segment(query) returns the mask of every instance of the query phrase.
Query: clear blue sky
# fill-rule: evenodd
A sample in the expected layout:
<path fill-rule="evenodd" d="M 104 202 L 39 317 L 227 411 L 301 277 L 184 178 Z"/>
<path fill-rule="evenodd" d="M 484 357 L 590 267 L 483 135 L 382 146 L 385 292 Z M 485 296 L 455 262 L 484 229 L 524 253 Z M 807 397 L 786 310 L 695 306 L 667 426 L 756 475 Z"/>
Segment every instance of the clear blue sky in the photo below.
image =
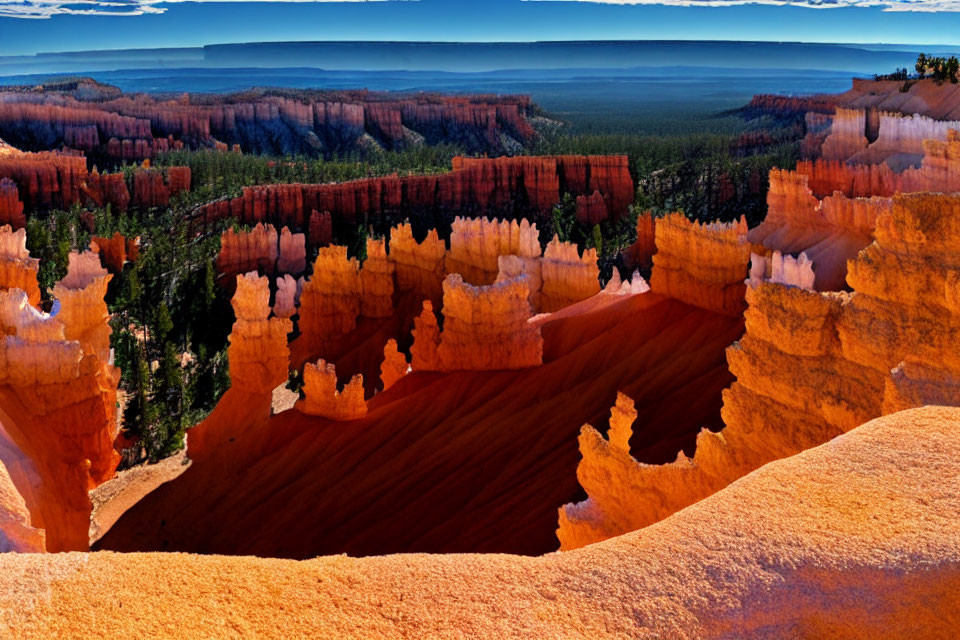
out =
<path fill-rule="evenodd" d="M 132 16 L 56 15 L 46 19 L 0 18 L 0 56 L 48 51 L 183 46 L 233 42 L 299 40 L 388 40 L 511 41 L 590 39 L 693 39 L 960 44 L 960 12 L 934 12 L 883 11 L 881 7 L 820 9 L 792 6 L 744 5 L 725 7 L 667 6 L 682 0 L 663 0 L 664 4 L 614 5 L 591 2 L 524 2 L 520 0 L 421 0 L 417 2 L 181 2 L 153 4 L 157 0 L 119 0 L 129 7 L 163 12 Z M 31 4 L 32 0 L 0 0 L 0 16 L 26 11 L 51 11 Z M 912 0 L 913 5 L 960 8 L 960 0 Z M 97 3 L 56 6 L 56 0 L 44 0 L 43 5 L 56 11 L 95 8 Z M 879 5 L 905 6 L 910 0 L 866 0 Z M 808 0 L 821 3 L 848 4 L 856 0 Z"/>

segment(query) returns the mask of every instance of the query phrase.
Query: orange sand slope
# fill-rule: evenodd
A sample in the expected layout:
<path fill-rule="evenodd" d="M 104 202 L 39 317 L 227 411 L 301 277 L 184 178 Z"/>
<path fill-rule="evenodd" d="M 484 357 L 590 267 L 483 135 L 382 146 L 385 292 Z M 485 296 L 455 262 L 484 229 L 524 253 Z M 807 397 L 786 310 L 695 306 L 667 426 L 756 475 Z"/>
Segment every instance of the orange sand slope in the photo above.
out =
<path fill-rule="evenodd" d="M 7 554 L 0 556 L 0 634 L 4 637 L 274 637 L 441 638 L 486 637 L 774 638 L 797 637 L 864 638 L 949 638 L 960 624 L 960 408 L 925 407 L 874 420 L 826 444 L 759 469 L 716 494 L 648 528 L 575 551 L 531 558 L 496 555 L 401 555 L 359 560 L 342 556 L 300 561 L 162 554 L 77 553 L 54 555 Z"/>
<path fill-rule="evenodd" d="M 409 551 L 543 553 L 556 549 L 556 508 L 578 497 L 576 436 L 583 422 L 603 425 L 619 389 L 635 399 L 640 415 L 632 453 L 647 463 L 672 461 L 679 449 L 690 448 L 700 427 L 719 428 L 720 393 L 731 381 L 723 350 L 743 333 L 743 319 L 724 316 L 649 292 L 586 313 L 549 320 L 543 325 L 544 365 L 516 371 L 413 372 L 370 401 L 369 413 L 358 421 L 338 422 L 289 410 L 269 418 L 254 396 L 230 390 L 209 420 L 190 433 L 191 468 L 132 507 L 100 541 L 101 548 L 122 551 L 182 551 L 301 558 L 340 552 L 366 556 Z"/>

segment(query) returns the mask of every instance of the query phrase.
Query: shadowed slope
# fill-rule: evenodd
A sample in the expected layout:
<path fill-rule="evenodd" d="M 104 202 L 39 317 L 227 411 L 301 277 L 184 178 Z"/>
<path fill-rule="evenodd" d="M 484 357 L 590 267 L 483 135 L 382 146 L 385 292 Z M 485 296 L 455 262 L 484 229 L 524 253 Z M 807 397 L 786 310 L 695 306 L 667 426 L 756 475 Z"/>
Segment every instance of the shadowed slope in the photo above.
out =
<path fill-rule="evenodd" d="M 120 550 L 173 550 L 302 558 L 324 553 L 379 554 L 402 551 L 504 551 L 533 554 L 554 550 L 555 509 L 578 495 L 575 473 L 578 455 L 572 443 L 584 421 L 602 425 L 618 389 L 635 397 L 640 414 L 632 451 L 639 459 L 655 463 L 671 459 L 679 448 L 690 447 L 699 428 L 719 426 L 720 391 L 731 382 L 723 350 L 742 333 L 743 320 L 714 314 L 649 292 L 585 314 L 548 321 L 543 327 L 544 365 L 528 370 L 409 374 L 369 403 L 369 415 L 358 421 L 337 423 L 288 411 L 265 420 L 269 398 L 229 392 L 212 416 L 190 434 L 190 455 L 195 462 L 183 476 L 157 490 L 128 512 L 100 542 L 101 548 Z"/>
<path fill-rule="evenodd" d="M 0 631 L 14 624 L 20 637 L 203 636 L 400 638 L 520 637 L 743 638 L 825 637 L 836 638 L 952 638 L 960 620 L 960 501 L 955 483 L 960 471 L 960 409 L 927 407 L 877 419 L 824 445 L 765 466 L 710 497 L 645 529 L 574 551 L 537 558 L 470 555 L 442 556 L 411 555 L 358 559 L 335 557 L 303 561 L 154 554 L 0 555 Z"/>

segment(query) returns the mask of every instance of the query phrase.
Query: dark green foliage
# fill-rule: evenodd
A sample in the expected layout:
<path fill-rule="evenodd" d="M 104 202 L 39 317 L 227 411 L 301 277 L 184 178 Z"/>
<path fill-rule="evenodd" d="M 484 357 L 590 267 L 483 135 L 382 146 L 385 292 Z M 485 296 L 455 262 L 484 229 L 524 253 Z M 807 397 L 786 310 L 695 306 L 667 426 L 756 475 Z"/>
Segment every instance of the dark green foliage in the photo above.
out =
<path fill-rule="evenodd" d="M 915 69 L 922 80 L 928 73 L 936 84 L 941 84 L 948 80 L 954 84 L 958 83 L 958 74 L 960 74 L 960 61 L 954 55 L 947 58 L 939 56 L 928 56 L 924 53 L 920 53 L 915 64 Z"/>

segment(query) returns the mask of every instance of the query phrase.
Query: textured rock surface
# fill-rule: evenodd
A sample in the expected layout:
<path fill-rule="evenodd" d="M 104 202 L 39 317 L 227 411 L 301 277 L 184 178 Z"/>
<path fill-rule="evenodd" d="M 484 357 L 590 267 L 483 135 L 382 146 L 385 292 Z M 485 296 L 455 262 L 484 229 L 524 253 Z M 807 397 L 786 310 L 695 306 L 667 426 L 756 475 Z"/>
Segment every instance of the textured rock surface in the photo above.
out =
<path fill-rule="evenodd" d="M 156 98 L 143 94 L 86 100 L 51 89 L 43 92 L 0 92 L 0 134 L 24 149 L 50 149 L 61 145 L 116 160 L 140 160 L 174 148 L 224 148 L 231 145 L 247 152 L 280 155 L 305 154 L 315 155 L 358 150 L 368 141 L 390 149 L 402 148 L 421 141 L 431 144 L 443 143 L 458 144 L 472 153 L 501 153 L 532 141 L 535 134 L 527 119 L 531 104 L 526 96 L 450 96 L 423 94 L 402 97 L 358 91 L 288 91 L 289 97 L 248 92 L 241 96 L 196 95 L 184 94 L 175 99 Z"/>
<path fill-rule="evenodd" d="M 752 244 L 783 253 L 805 253 L 813 263 L 816 289 L 824 291 L 844 289 L 848 261 L 871 242 L 877 217 L 892 206 L 890 198 L 848 198 L 840 192 L 819 201 L 808 187 L 809 176 L 803 173 L 773 169 L 770 174 L 770 189 L 768 193 L 768 213 L 763 222 L 748 232 L 747 237 Z"/>
<path fill-rule="evenodd" d="M 8 178 L 0 178 L 0 226 L 7 225 L 11 226 L 15 230 L 25 227 L 26 223 L 25 217 L 23 213 L 23 204 L 19 198 L 19 192 L 15 183 Z"/>
<path fill-rule="evenodd" d="M 616 472 L 584 469 L 586 491 L 618 493 L 619 506 L 598 510 L 589 503 L 567 507 L 561 514 L 559 536 L 567 548 L 650 524 L 710 494 L 765 463 L 810 448 L 881 414 L 921 404 L 943 404 L 960 400 L 955 297 L 948 282 L 956 281 L 960 211 L 960 195 L 914 194 L 894 197 L 892 208 L 878 216 L 876 238 L 851 264 L 848 279 L 854 290 L 853 294 L 819 293 L 779 284 L 761 283 L 747 289 L 746 335 L 727 350 L 730 370 L 738 379 L 724 394 L 723 418 L 727 428 L 718 433 L 703 431 L 698 438 L 695 458 L 689 459 L 681 453 L 676 462 L 661 466 L 622 464 Z"/>
<path fill-rule="evenodd" d="M 121 272 L 126 262 L 135 262 L 139 254 L 140 242 L 139 237 L 133 238 L 126 238 L 117 231 L 110 238 L 95 236 L 91 239 L 90 250 L 99 254 L 102 265 L 112 273 L 116 274 Z"/>
<path fill-rule="evenodd" d="M 9 225 L 1 225 L 0 230 L 0 290 L 19 289 L 26 293 L 29 303 L 36 308 L 40 301 L 40 292 L 37 277 L 39 265 L 39 259 L 31 258 L 26 248 L 26 233 L 24 229 L 13 231 Z"/>
<path fill-rule="evenodd" d="M 600 425 L 618 388 L 636 399 L 641 424 L 631 444 L 636 459 L 657 464 L 672 459 L 678 449 L 691 447 L 700 427 L 719 428 L 720 391 L 731 382 L 723 350 L 742 333 L 742 320 L 699 309 L 649 292 L 638 295 L 620 290 L 616 294 L 602 293 L 557 313 L 537 316 L 535 324 L 543 338 L 543 365 L 523 369 L 439 372 L 436 365 L 421 367 L 421 359 L 436 361 L 441 335 L 431 303 L 415 325 L 412 369 L 384 392 L 367 397 L 368 414 L 349 425 L 289 410 L 270 416 L 269 394 L 260 399 L 231 389 L 208 419 L 189 432 L 189 451 L 194 464 L 179 478 L 159 488 L 122 517 L 98 544 L 103 548 L 130 550 L 158 549 L 310 557 L 323 553 L 377 554 L 404 551 L 488 551 L 542 553 L 556 549 L 556 508 L 577 496 L 575 435 L 584 421 Z M 362 338 L 372 367 L 337 365 L 340 386 L 362 370 L 370 392 L 368 377 L 378 378 L 389 333 L 376 333 L 382 339 Z M 361 317 L 352 339 L 378 326 Z M 432 353 L 423 354 L 421 345 L 433 346 Z"/>
<path fill-rule="evenodd" d="M 359 559 L 341 556 L 302 561 L 162 554 L 4 555 L 0 560 L 0 627 L 15 628 L 22 637 L 117 635 L 166 635 L 283 637 L 293 635 L 369 638 L 422 637 L 652 637 L 720 639 L 778 637 L 814 637 L 892 639 L 907 637 L 949 638 L 960 623 L 956 585 L 960 571 L 960 507 L 954 485 L 960 453 L 960 411 L 927 407 L 873 421 L 825 445 L 762 468 L 740 482 L 654 526 L 584 549 L 530 559 L 500 555 L 408 555 Z M 597 434 L 598 448 L 621 452 Z M 128 598 L 144 604 L 131 613 Z"/>
<path fill-rule="evenodd" d="M 682 214 L 674 213 L 658 220 L 656 227 L 656 252 L 653 257 L 654 263 L 650 287 L 654 291 L 703 308 L 738 317 L 744 308 L 744 281 L 750 256 L 750 247 L 747 241 L 747 228 L 745 219 L 732 223 L 716 223 L 703 224 L 691 221 Z"/>
<path fill-rule="evenodd" d="M 576 245 L 560 241 L 556 235 L 546 247 L 541 264 L 541 272 L 542 286 L 538 311 L 551 312 L 589 298 L 600 291 L 596 249 L 585 249 L 581 255 Z"/>
<path fill-rule="evenodd" d="M 329 242 L 330 227 L 324 216 L 329 213 L 332 219 L 354 224 L 360 221 L 375 221 L 389 214 L 402 218 L 430 212 L 509 218 L 528 217 L 532 219 L 548 213 L 564 192 L 575 195 L 601 193 L 605 204 L 603 218 L 623 216 L 635 196 L 626 156 L 522 156 L 494 158 L 453 158 L 453 171 L 440 175 L 371 178 L 336 184 L 274 184 L 243 188 L 241 196 L 215 201 L 199 207 L 194 214 L 194 224 L 199 227 L 227 218 L 236 218 L 243 224 L 253 225 L 259 222 L 302 228 L 308 225 L 310 246 L 323 246 Z"/>
<path fill-rule="evenodd" d="M 533 312 L 529 302 L 529 284 L 525 276 L 490 285 L 477 287 L 468 284 L 457 274 L 450 274 L 443 283 L 443 309 L 444 323 L 437 348 L 437 360 L 442 370 L 474 370 L 515 369 L 537 366 L 542 363 L 543 344 L 540 329 L 527 324 Z"/>
<path fill-rule="evenodd" d="M 303 386 L 304 397 L 296 403 L 296 409 L 305 415 L 317 416 L 339 421 L 346 421 L 359 419 L 367 413 L 362 376 L 357 373 L 342 390 L 337 390 L 337 377 L 335 367 L 321 359 L 316 364 L 308 363 L 303 370 L 304 381 Z"/>
<path fill-rule="evenodd" d="M 459 273 L 467 283 L 478 285 L 488 285 L 495 281 L 499 272 L 498 259 L 502 256 L 514 255 L 526 258 L 539 258 L 541 254 L 537 226 L 526 220 L 492 220 L 485 218 L 464 218 L 458 217 L 453 221 L 450 239 L 450 248 L 445 260 L 446 273 Z"/>
<path fill-rule="evenodd" d="M 231 334 L 228 355 L 230 365 L 231 387 L 252 394 L 270 394 L 275 387 L 288 379 L 289 359 L 289 349 L 287 345 L 287 335 L 292 329 L 291 320 L 271 316 L 269 283 L 267 277 L 258 277 L 254 272 L 237 277 L 237 288 L 232 300 L 236 320 Z"/>
<path fill-rule="evenodd" d="M 110 365 L 108 316 L 102 297 L 110 276 L 103 271 L 94 253 L 91 261 L 72 254 L 67 277 L 55 286 L 53 293 L 60 303 L 59 313 L 53 316 L 39 312 L 21 289 L 0 291 L 0 434 L 0 464 L 7 469 L 30 514 L 30 527 L 44 530 L 47 551 L 87 550 L 91 504 L 86 492 L 111 477 L 120 458 L 112 448 L 117 432 L 116 412 L 119 371 Z"/>

